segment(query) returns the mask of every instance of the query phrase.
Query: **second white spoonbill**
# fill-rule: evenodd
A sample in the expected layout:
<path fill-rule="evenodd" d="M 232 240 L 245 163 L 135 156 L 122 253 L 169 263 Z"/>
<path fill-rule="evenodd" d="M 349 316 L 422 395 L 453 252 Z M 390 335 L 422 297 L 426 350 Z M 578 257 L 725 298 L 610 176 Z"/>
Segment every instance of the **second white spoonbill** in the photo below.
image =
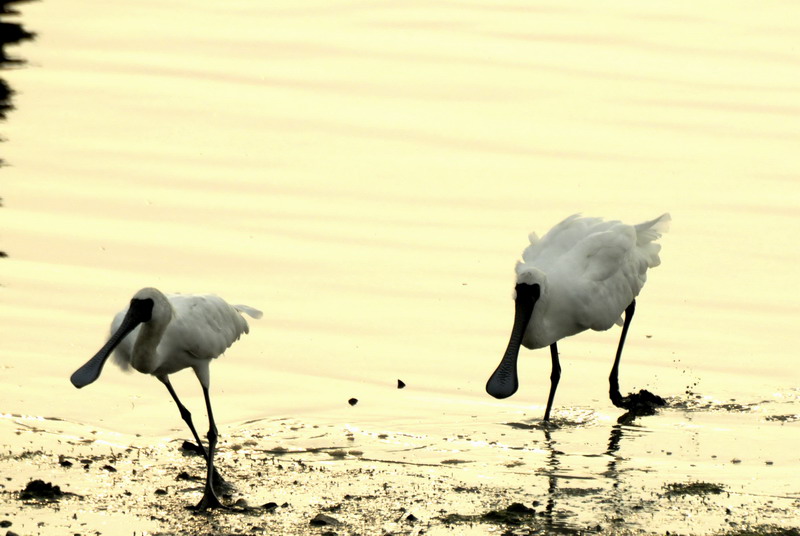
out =
<path fill-rule="evenodd" d="M 514 325 L 506 351 L 499 365 L 487 382 L 486 389 L 489 394 L 500 399 L 511 396 L 518 388 L 517 361 L 520 345 L 533 349 L 549 346 L 551 354 L 551 385 L 543 421 L 549 421 L 553 401 L 561 372 L 556 341 L 589 329 L 605 331 L 616 324 L 623 326 L 610 378 L 610 398 L 616 406 L 630 410 L 639 400 L 634 396 L 622 397 L 619 391 L 618 372 L 622 350 L 635 307 L 635 299 L 645 283 L 647 270 L 660 264 L 660 245 L 654 242 L 668 229 L 670 215 L 664 214 L 658 218 L 636 225 L 574 215 L 564 220 L 539 239 L 535 233 L 530 233 L 530 242 L 516 266 L 515 309 Z M 643 392 L 658 401 L 662 398 Z"/>
<path fill-rule="evenodd" d="M 73 373 L 70 379 L 74 387 L 81 388 L 93 382 L 98 378 L 107 359 L 114 352 L 115 362 L 126 371 L 131 367 L 141 373 L 153 375 L 164 384 L 177 405 L 183 420 L 187 423 L 207 463 L 207 473 L 204 493 L 197 509 L 217 508 L 222 506 L 214 490 L 214 453 L 218 437 L 209 395 L 210 379 L 209 365 L 211 360 L 217 358 L 244 333 L 248 333 L 249 327 L 241 312 L 256 318 L 262 317 L 262 312 L 245 305 L 231 305 L 215 295 L 202 295 L 164 294 L 155 288 L 143 288 L 134 295 L 128 307 L 117 314 L 112 322 L 110 339 L 88 362 Z M 180 401 L 167 376 L 186 368 L 192 368 L 202 387 L 209 421 L 208 450 L 205 449 L 193 425 L 190 413 Z"/>

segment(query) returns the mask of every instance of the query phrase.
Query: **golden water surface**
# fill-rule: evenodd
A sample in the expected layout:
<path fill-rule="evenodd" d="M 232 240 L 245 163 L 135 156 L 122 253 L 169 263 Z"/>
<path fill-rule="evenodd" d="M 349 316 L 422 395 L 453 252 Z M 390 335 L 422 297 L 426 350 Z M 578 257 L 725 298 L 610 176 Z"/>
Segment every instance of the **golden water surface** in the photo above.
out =
<path fill-rule="evenodd" d="M 167 292 L 211 293 L 264 310 L 264 319 L 250 321 L 251 332 L 211 366 L 215 414 L 221 426 L 280 417 L 427 433 L 468 427 L 492 440 L 511 432 L 502 422 L 540 419 L 549 383 L 549 352 L 522 350 L 520 391 L 512 400 L 494 401 L 482 389 L 506 345 L 512 319 L 513 266 L 533 230 L 541 233 L 575 211 L 635 223 L 669 212 L 674 224 L 662 240 L 662 265 L 652 271 L 640 298 L 620 371 L 623 390 L 645 388 L 678 401 L 741 402 L 749 411 L 695 413 L 674 408 L 641 422 L 653 432 L 628 454 L 651 452 L 650 464 L 681 479 L 723 481 L 755 493 L 797 497 L 800 460 L 784 446 L 798 439 L 798 402 L 800 177 L 800 5 L 784 2 L 419 2 L 93 1 L 45 1 L 24 5 L 23 21 L 38 37 L 17 50 L 29 63 L 7 74 L 18 107 L 3 126 L 1 248 L 9 254 L 0 267 L 0 413 L 58 418 L 121 433 L 173 436 L 184 427 L 160 382 L 108 366 L 97 383 L 77 392 L 68 376 L 103 344 L 111 319 L 140 287 L 155 286 Z M 560 344 L 563 370 L 554 415 L 586 417 L 591 424 L 565 441 L 579 451 L 604 452 L 617 411 L 607 398 L 607 377 L 619 333 L 584 333 Z M 202 424 L 202 396 L 190 372 L 176 375 L 175 386 Z M 740 459 L 745 463 L 717 468 L 711 454 Z"/>

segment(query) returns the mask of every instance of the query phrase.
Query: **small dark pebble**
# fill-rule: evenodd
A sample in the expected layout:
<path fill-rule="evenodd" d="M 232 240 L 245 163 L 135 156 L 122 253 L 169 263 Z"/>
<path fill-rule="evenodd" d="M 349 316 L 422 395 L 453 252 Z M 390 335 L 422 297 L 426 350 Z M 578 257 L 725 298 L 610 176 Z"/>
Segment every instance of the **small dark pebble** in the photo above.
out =
<path fill-rule="evenodd" d="M 406 517 L 405 521 L 411 523 L 418 521 L 418 519 L 414 514 L 410 514 Z"/>
<path fill-rule="evenodd" d="M 358 402 L 358 399 L 354 398 L 350 398 L 348 401 L 348 402 L 351 406 L 355 406 Z"/>
<path fill-rule="evenodd" d="M 156 489 L 154 493 L 157 495 L 167 495 L 167 491 L 165 489 L 161 488 L 157 489 Z"/>
<path fill-rule="evenodd" d="M 176 480 L 194 480 L 192 476 L 187 472 L 183 471 L 176 476 Z"/>
<path fill-rule="evenodd" d="M 397 388 L 399 389 L 403 389 L 406 385 L 402 380 L 398 379 L 397 384 Z"/>
<path fill-rule="evenodd" d="M 117 470 L 116 468 L 112 466 L 107 464 L 102 467 L 102 469 L 107 471 L 110 472 L 117 472 Z"/>
<path fill-rule="evenodd" d="M 332 531 L 326 531 L 322 533 L 321 536 L 338 536 L 338 534 L 336 532 Z"/>
<path fill-rule="evenodd" d="M 325 515 L 320 513 L 315 516 L 309 523 L 313 526 L 335 526 L 341 524 L 338 520 L 330 516 Z"/>
<path fill-rule="evenodd" d="M 59 465 L 63 467 L 70 467 L 74 464 L 72 462 L 66 459 L 63 455 L 59 455 Z"/>
<path fill-rule="evenodd" d="M 269 502 L 262 505 L 262 509 L 271 512 L 277 509 L 278 508 L 278 504 L 274 502 Z"/>
<path fill-rule="evenodd" d="M 8 520 L 4 520 L 0 521 L 0 527 L 2 528 L 6 528 L 12 526 L 12 522 Z"/>
<path fill-rule="evenodd" d="M 18 534 L 12 531 L 7 531 L 5 536 L 19 536 Z"/>

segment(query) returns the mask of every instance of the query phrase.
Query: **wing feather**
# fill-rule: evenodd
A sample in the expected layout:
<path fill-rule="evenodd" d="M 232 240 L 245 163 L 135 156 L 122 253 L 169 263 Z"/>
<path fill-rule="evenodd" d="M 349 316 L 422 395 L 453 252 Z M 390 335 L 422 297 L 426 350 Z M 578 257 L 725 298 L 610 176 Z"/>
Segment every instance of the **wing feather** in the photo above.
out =
<path fill-rule="evenodd" d="M 219 356 L 245 333 L 249 333 L 249 326 L 238 310 L 220 298 L 214 295 L 186 295 L 176 294 L 168 296 L 175 314 L 164 335 L 158 349 L 159 353 L 164 352 L 166 356 L 176 352 L 184 352 L 197 359 L 209 360 Z"/>

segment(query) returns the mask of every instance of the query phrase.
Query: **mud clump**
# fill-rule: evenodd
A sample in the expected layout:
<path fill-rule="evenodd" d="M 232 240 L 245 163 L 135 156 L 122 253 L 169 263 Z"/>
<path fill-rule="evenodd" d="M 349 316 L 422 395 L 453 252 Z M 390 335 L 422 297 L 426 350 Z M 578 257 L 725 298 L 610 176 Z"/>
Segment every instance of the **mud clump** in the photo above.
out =
<path fill-rule="evenodd" d="M 200 446 L 195 443 L 184 440 L 180 448 L 184 452 L 200 456 L 204 456 L 204 449 Z"/>
<path fill-rule="evenodd" d="M 535 519 L 536 514 L 535 510 L 520 503 L 513 503 L 506 508 L 499 510 L 491 510 L 482 514 L 475 515 L 449 514 L 440 518 L 442 522 L 448 525 L 452 524 L 481 522 L 504 525 L 518 526 L 528 524 L 531 520 Z"/>
<path fill-rule="evenodd" d="M 61 490 L 59 486 L 37 479 L 30 481 L 20 493 L 20 500 L 43 500 L 52 501 L 57 500 L 66 495 Z"/>
<path fill-rule="evenodd" d="M 529 518 L 536 515 L 535 510 L 520 503 L 513 503 L 504 509 L 497 511 L 490 511 L 481 515 L 481 520 L 510 525 L 520 525 Z"/>
<path fill-rule="evenodd" d="M 631 393 L 623 398 L 621 406 L 632 416 L 647 416 L 654 415 L 658 408 L 668 405 L 665 399 L 642 388 L 638 393 Z"/>

